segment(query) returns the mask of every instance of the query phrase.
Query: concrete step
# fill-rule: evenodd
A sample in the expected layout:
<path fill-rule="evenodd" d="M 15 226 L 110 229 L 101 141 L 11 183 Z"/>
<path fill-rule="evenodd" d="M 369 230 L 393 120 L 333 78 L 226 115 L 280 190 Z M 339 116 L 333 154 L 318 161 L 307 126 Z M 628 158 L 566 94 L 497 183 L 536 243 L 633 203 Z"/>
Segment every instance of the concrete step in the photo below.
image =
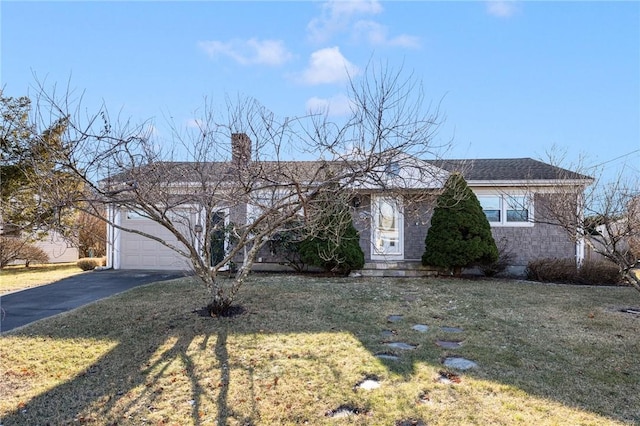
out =
<path fill-rule="evenodd" d="M 435 276 L 439 273 L 436 269 L 423 266 L 420 261 L 389 261 L 387 262 L 381 261 L 365 263 L 364 267 L 361 270 L 357 271 L 362 277 L 418 277 Z"/>

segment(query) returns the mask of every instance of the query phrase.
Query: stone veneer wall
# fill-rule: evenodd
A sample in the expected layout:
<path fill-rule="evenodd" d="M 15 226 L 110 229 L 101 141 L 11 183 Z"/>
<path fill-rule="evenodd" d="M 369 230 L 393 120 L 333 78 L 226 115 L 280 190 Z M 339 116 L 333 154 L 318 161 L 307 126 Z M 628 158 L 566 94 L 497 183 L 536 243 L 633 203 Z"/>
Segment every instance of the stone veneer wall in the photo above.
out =
<path fill-rule="evenodd" d="M 526 267 L 530 261 L 542 258 L 575 258 L 575 244 L 567 238 L 566 232 L 557 226 L 547 224 L 537 223 L 532 227 L 496 227 L 492 228 L 492 233 L 499 247 L 500 247 L 500 240 L 504 238 L 508 242 L 505 247 L 513 254 L 512 266 L 521 267 Z"/>
<path fill-rule="evenodd" d="M 425 250 L 425 240 L 433 212 L 433 201 L 413 201 L 410 199 L 406 202 L 404 222 L 405 260 L 421 260 Z"/>
<path fill-rule="evenodd" d="M 537 259 L 548 258 L 576 259 L 576 244 L 569 236 L 566 230 L 561 226 L 553 224 L 553 220 L 545 214 L 547 203 L 552 202 L 554 197 L 564 197 L 565 195 L 542 194 L 537 193 L 534 200 L 534 225 L 527 227 L 492 227 L 492 233 L 499 248 L 503 246 L 514 256 L 511 265 L 511 272 L 523 274 L 529 262 Z M 507 244 L 502 244 L 502 240 Z"/>
<path fill-rule="evenodd" d="M 362 195 L 357 198 L 359 205 L 354 208 L 353 221 L 354 226 L 359 233 L 360 238 L 359 243 L 364 254 L 365 262 L 371 259 L 371 195 Z"/>
<path fill-rule="evenodd" d="M 547 223 L 536 223 L 532 226 L 518 227 L 492 227 L 492 233 L 499 247 L 504 238 L 507 242 L 506 247 L 514 256 L 509 272 L 516 274 L 522 274 L 530 261 L 542 258 L 575 258 L 575 243 L 571 241 L 566 232 L 562 227 Z M 425 240 L 433 211 L 433 201 L 418 200 L 409 197 L 404 200 L 404 259 L 408 261 L 420 261 L 424 252 Z M 360 195 L 359 204 L 354 210 L 354 225 L 360 234 L 360 245 L 365 255 L 366 262 L 371 259 L 371 195 Z M 268 243 L 259 254 L 263 263 L 282 262 L 282 257 L 271 255 Z M 535 199 L 534 212 L 539 216 L 543 209 L 543 203 L 551 196 L 537 194 Z"/>
<path fill-rule="evenodd" d="M 420 260 L 424 251 L 426 234 L 430 223 L 431 216 L 433 212 L 433 202 L 423 200 L 419 200 L 414 197 L 405 197 L 403 201 L 404 209 L 404 260 Z M 359 197 L 360 201 L 360 205 L 355 209 L 354 216 L 354 225 L 360 234 L 360 246 L 364 253 L 366 262 L 371 259 L 371 248 L 372 244 L 371 237 L 371 195 L 363 195 Z"/>

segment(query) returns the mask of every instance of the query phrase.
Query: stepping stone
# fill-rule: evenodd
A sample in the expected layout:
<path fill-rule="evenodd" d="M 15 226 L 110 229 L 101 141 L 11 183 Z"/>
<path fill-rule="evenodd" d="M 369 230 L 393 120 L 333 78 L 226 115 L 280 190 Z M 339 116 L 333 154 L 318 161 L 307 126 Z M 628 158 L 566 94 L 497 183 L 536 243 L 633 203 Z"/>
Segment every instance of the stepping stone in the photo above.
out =
<path fill-rule="evenodd" d="M 456 374 L 451 372 L 444 371 L 440 371 L 439 374 L 438 378 L 436 379 L 439 383 L 448 384 L 460 383 L 461 382 L 461 378 Z"/>
<path fill-rule="evenodd" d="M 416 331 L 421 332 L 423 333 L 428 331 L 429 330 L 429 326 L 421 324 L 417 324 L 413 326 L 412 325 L 412 329 Z"/>
<path fill-rule="evenodd" d="M 393 337 L 398 333 L 394 330 L 383 330 L 381 333 L 382 337 L 389 338 L 389 337 Z"/>
<path fill-rule="evenodd" d="M 395 361 L 399 360 L 399 357 L 395 355 L 391 354 L 383 353 L 379 353 L 374 356 L 380 359 Z"/>
<path fill-rule="evenodd" d="M 420 419 L 403 419 L 405 420 L 400 420 L 396 421 L 394 426 L 424 426 L 428 425 L 422 420 Z"/>
<path fill-rule="evenodd" d="M 387 321 L 393 323 L 403 320 L 403 315 L 399 315 L 395 314 L 394 315 L 390 315 L 387 317 Z"/>
<path fill-rule="evenodd" d="M 462 345 L 462 341 L 448 341 L 438 340 L 434 343 L 438 346 L 445 349 L 457 349 L 461 347 Z"/>
<path fill-rule="evenodd" d="M 390 347 L 395 349 L 406 350 L 412 350 L 414 349 L 418 346 L 402 342 L 392 342 L 390 343 L 386 343 L 386 345 Z"/>
<path fill-rule="evenodd" d="M 460 370 L 466 370 L 479 367 L 476 363 L 470 360 L 460 357 L 448 357 L 444 359 L 443 364 L 447 367 L 454 368 Z"/>
<path fill-rule="evenodd" d="M 418 403 L 423 404 L 425 404 L 429 402 L 430 401 L 430 397 L 428 391 L 424 390 L 420 392 L 420 393 L 418 396 Z"/>
<path fill-rule="evenodd" d="M 344 418 L 356 415 L 362 414 L 366 411 L 359 408 L 349 405 L 342 405 L 337 408 L 333 410 L 329 410 L 325 415 L 332 418 Z"/>
<path fill-rule="evenodd" d="M 380 387 L 381 385 L 379 381 L 375 379 L 366 379 L 360 383 L 355 386 L 357 389 L 370 390 L 376 389 Z"/>
<path fill-rule="evenodd" d="M 464 330 L 461 328 L 457 327 L 441 326 L 440 329 L 441 331 L 449 333 L 462 333 Z"/>

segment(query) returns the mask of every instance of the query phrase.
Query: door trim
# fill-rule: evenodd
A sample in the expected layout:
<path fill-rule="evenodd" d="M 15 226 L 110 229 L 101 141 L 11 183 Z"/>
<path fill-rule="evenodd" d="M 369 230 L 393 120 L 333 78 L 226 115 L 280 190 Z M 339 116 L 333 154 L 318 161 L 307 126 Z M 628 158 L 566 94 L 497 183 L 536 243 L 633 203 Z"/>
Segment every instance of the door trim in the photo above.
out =
<path fill-rule="evenodd" d="M 404 260 L 404 228 L 403 201 L 401 196 L 393 196 L 375 195 L 371 197 L 371 216 L 372 220 L 371 227 L 371 260 L 387 260 L 391 261 Z M 386 207 L 380 204 L 385 201 L 387 205 L 396 206 L 393 209 L 394 216 L 392 221 L 395 231 L 391 231 L 383 229 L 380 224 L 381 216 L 381 209 Z M 397 240 L 392 242 L 395 244 L 396 250 L 392 251 L 388 249 L 379 250 L 382 243 L 383 235 L 386 232 L 393 239 Z"/>

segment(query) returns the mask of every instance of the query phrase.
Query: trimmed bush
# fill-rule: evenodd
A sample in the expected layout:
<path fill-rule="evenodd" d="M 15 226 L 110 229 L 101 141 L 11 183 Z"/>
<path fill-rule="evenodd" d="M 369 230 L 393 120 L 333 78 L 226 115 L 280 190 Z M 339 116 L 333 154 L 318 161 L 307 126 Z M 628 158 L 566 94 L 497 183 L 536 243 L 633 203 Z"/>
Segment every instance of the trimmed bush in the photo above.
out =
<path fill-rule="evenodd" d="M 348 274 L 351 270 L 360 269 L 364 266 L 364 254 L 359 244 L 359 234 L 351 221 L 345 228 L 338 238 L 329 238 L 325 239 L 316 237 L 307 239 L 303 241 L 299 244 L 299 253 L 303 262 L 307 264 L 321 267 L 327 271 Z"/>
<path fill-rule="evenodd" d="M 289 266 L 297 272 L 303 272 L 305 265 L 301 258 L 299 250 L 301 240 L 303 224 L 295 223 L 289 225 L 282 230 L 273 235 L 269 242 L 269 246 L 271 254 L 283 259 L 282 264 Z"/>
<path fill-rule="evenodd" d="M 534 281 L 577 284 L 592 285 L 616 285 L 621 284 L 622 278 L 619 269 L 615 264 L 605 261 L 585 261 L 578 270 L 576 263 L 573 259 L 544 258 L 536 260 L 529 263 L 527 267 L 527 278 Z"/>
<path fill-rule="evenodd" d="M 568 283 L 574 282 L 577 278 L 577 269 L 576 262 L 572 259 L 545 258 L 543 259 L 539 259 L 529 262 L 526 269 L 527 279 L 535 281 L 545 282 Z"/>
<path fill-rule="evenodd" d="M 351 198 L 350 194 L 335 185 L 323 189 L 309 205 L 306 211 L 306 218 L 302 232 L 305 237 L 297 246 L 300 258 L 304 264 L 318 266 L 331 273 L 346 274 L 355 269 L 361 269 L 364 265 L 364 254 L 359 244 L 359 232 L 354 228 L 350 205 L 346 200 Z"/>
<path fill-rule="evenodd" d="M 422 257 L 422 264 L 426 266 L 433 266 L 450 269 L 455 275 L 460 275 L 462 268 L 490 264 L 498 260 L 498 250 L 492 235 L 490 225 L 477 198 L 460 173 L 453 173 L 446 182 L 444 191 L 438 198 L 431 220 L 431 224 L 425 240 L 425 252 Z"/>
<path fill-rule="evenodd" d="M 99 266 L 103 266 L 103 262 L 102 258 L 81 258 L 76 263 L 78 267 L 84 271 L 87 271 L 92 270 Z"/>
<path fill-rule="evenodd" d="M 622 276 L 619 267 L 613 263 L 608 261 L 591 261 L 589 262 L 584 262 L 578 271 L 578 283 L 592 285 L 618 285 L 622 283 Z"/>

